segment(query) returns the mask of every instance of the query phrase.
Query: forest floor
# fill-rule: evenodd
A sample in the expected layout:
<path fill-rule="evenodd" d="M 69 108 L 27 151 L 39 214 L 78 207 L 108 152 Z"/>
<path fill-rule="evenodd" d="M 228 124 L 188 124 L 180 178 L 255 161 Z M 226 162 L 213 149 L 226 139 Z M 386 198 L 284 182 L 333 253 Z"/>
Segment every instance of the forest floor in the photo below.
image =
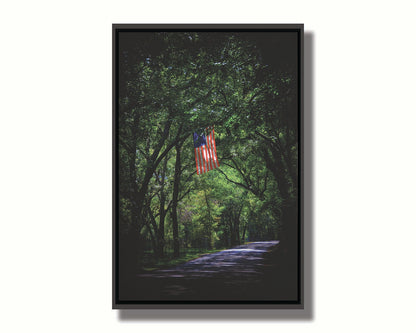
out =
<path fill-rule="evenodd" d="M 251 301 L 278 300 L 292 301 L 297 299 L 297 282 L 296 265 L 282 261 L 283 256 L 279 247 L 279 241 L 264 241 L 250 243 L 233 248 L 205 255 L 201 257 L 170 268 L 156 270 L 138 275 L 134 283 L 134 292 L 129 294 L 135 299 L 146 301 L 168 301 L 172 300 L 187 301 L 240 301 L 244 300 Z"/>

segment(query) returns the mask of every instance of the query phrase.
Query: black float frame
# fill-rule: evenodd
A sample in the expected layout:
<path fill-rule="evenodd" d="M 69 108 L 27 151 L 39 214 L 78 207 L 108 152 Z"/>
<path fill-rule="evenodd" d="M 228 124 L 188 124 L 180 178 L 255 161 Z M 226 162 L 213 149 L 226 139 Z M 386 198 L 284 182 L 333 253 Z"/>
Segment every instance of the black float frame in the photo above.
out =
<path fill-rule="evenodd" d="M 229 309 L 303 309 L 305 304 L 304 295 L 304 205 L 304 175 L 303 171 L 304 159 L 303 143 L 304 133 L 304 29 L 303 24 L 112 24 L 112 104 L 113 115 L 112 126 L 112 161 L 113 165 L 112 216 L 112 309 L 119 309 Z M 298 136 L 299 151 L 298 172 L 298 217 L 298 256 L 297 260 L 298 268 L 298 293 L 299 297 L 297 301 L 202 301 L 121 301 L 118 296 L 119 277 L 118 264 L 118 193 L 118 152 L 118 73 L 118 40 L 120 32 L 150 32 L 152 31 L 164 31 L 168 32 L 181 31 L 250 32 L 297 32 L 298 36 Z"/>

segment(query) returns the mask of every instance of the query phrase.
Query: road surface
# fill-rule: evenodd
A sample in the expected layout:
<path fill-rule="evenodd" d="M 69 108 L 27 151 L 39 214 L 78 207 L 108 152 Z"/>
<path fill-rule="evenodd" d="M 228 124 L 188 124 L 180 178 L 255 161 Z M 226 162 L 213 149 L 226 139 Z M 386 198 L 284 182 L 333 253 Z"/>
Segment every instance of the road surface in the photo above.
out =
<path fill-rule="evenodd" d="M 262 242 L 255 242 L 203 256 L 172 268 L 158 270 L 148 273 L 138 275 L 135 284 L 135 299 L 146 300 L 209 300 L 228 301 L 233 300 L 237 301 L 244 300 L 271 300 L 291 298 L 296 299 L 296 283 L 288 281 L 282 281 L 281 277 L 287 277 L 287 272 L 278 271 L 284 267 L 278 265 L 279 252 L 278 241 L 264 241 Z"/>

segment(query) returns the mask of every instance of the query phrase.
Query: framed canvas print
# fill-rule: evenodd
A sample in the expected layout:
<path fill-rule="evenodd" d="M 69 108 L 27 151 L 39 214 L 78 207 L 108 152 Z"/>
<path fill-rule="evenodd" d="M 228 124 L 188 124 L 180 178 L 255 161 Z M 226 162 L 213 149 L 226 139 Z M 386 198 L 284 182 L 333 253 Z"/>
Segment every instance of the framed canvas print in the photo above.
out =
<path fill-rule="evenodd" d="M 302 161 L 303 25 L 132 25 L 114 24 L 113 29 L 113 308 L 148 308 L 152 307 L 193 308 L 243 307 L 303 308 L 303 288 Z"/>

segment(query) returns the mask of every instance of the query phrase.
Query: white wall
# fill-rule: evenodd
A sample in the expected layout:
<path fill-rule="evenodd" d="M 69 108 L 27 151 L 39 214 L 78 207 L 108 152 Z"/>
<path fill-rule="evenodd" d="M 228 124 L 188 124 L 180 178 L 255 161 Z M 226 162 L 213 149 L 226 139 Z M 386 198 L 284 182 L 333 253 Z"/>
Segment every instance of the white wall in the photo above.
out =
<path fill-rule="evenodd" d="M 1 156 L 0 171 L 1 204 L 0 259 L 1 330 L 5 332 L 55 331 L 142 332 L 166 329 L 172 332 L 207 332 L 218 331 L 251 332 L 265 330 L 287 332 L 342 332 L 379 330 L 412 331 L 416 326 L 413 318 L 416 276 L 414 269 L 416 222 L 415 209 L 416 164 L 413 129 L 416 119 L 415 94 L 416 60 L 414 13 L 410 1 L 232 1 L 211 0 L 198 5 L 196 1 L 73 1 L 65 3 L 40 0 L 2 3 L 0 11 Z M 306 258 L 313 259 L 313 269 L 308 273 L 312 307 L 303 312 L 283 311 L 138 311 L 121 313 L 111 309 L 111 23 L 304 23 L 310 47 L 306 54 L 310 65 L 306 72 L 306 114 L 309 154 L 307 192 L 310 197 L 307 209 L 307 230 L 312 232 Z"/>

